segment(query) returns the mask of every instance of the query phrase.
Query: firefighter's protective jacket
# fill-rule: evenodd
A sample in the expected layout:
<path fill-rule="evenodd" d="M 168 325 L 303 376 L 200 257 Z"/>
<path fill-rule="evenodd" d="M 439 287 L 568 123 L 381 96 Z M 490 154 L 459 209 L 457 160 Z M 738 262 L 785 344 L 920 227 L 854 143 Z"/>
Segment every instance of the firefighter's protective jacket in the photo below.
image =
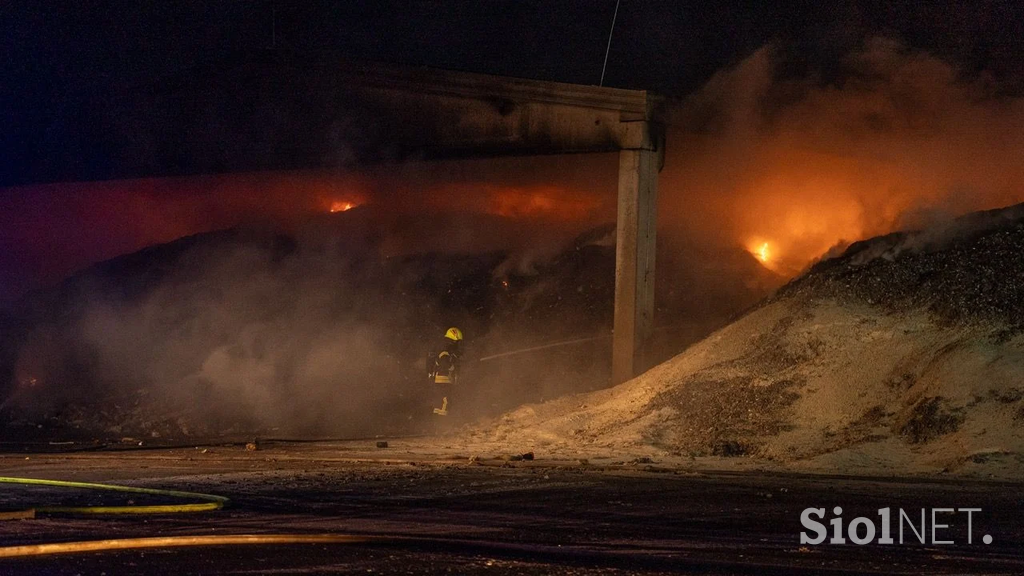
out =
<path fill-rule="evenodd" d="M 433 368 L 429 375 L 433 382 L 437 384 L 456 384 L 458 377 L 458 361 L 459 359 L 457 350 L 447 348 L 438 353 L 434 359 Z"/>

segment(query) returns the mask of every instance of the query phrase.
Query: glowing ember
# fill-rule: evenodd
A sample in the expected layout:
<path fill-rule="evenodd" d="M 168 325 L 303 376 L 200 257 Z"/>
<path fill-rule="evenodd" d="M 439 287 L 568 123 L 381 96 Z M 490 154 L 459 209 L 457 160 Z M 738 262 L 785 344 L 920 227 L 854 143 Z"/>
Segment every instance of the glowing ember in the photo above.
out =
<path fill-rule="evenodd" d="M 329 211 L 332 213 L 342 212 L 350 210 L 356 206 L 353 203 L 349 202 L 336 201 L 331 204 Z"/>

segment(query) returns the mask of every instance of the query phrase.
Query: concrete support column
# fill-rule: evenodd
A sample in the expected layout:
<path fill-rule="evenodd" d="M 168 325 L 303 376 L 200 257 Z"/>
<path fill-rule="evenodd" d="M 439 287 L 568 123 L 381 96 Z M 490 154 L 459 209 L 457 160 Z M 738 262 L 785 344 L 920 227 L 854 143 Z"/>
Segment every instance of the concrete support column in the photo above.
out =
<path fill-rule="evenodd" d="M 615 385 L 635 376 L 646 367 L 642 362 L 642 350 L 653 331 L 657 185 L 660 157 L 657 151 L 638 149 L 620 150 L 618 185 L 618 201 L 612 378 Z"/>

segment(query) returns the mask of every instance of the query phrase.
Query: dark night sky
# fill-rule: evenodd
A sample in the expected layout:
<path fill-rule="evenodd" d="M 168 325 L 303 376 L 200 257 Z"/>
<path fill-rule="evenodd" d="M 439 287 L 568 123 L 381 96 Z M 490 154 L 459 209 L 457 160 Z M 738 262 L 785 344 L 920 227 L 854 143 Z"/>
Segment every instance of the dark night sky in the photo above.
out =
<path fill-rule="evenodd" d="M 0 5 L 0 78 L 0 108 L 4 130 L 0 131 L 0 186 L 62 178 L 47 171 L 55 156 L 68 153 L 79 162 L 104 161 L 92 145 L 103 128 L 97 113 L 110 100 L 194 67 L 256 53 L 271 47 L 275 9 L 277 47 L 299 53 L 328 50 L 364 59 L 578 83 L 597 83 L 615 0 L 402 0 L 281 2 L 254 0 L 245 2 L 8 2 Z M 688 0 L 623 0 L 608 63 L 607 84 L 680 95 L 693 91 L 714 72 L 772 41 L 790 54 L 795 73 L 808 66 L 828 77 L 829 63 L 869 36 L 883 34 L 958 63 L 968 70 L 984 69 L 1009 78 L 1024 78 L 1021 44 L 1024 33 L 1021 3 L 1011 0 L 968 2 L 891 2 L 887 0 L 845 0 L 834 2 L 749 3 L 730 0 L 711 2 Z"/>
<path fill-rule="evenodd" d="M 597 84 L 615 0 L 535 0 L 201 1 L 123 1 L 45 2 L 16 0 L 0 3 L 0 303 L 41 282 L 50 282 L 89 262 L 215 224 L 188 224 L 168 217 L 162 228 L 117 229 L 116 218 L 152 219 L 155 202 L 164 213 L 200 213 L 187 198 L 176 204 L 165 197 L 186 194 L 187 185 L 41 185 L 46 183 L 101 179 L 112 172 L 109 120 L 148 91 L 175 78 L 194 78 L 196 70 L 217 70 L 268 54 L 276 30 L 276 51 L 298 57 L 326 53 L 367 60 L 586 84 Z M 839 61 L 871 37 L 883 36 L 952 63 L 967 74 L 983 71 L 996 77 L 1001 91 L 1024 94 L 1024 3 L 1018 0 L 894 2 L 890 0 L 801 1 L 780 3 L 727 0 L 622 0 L 608 62 L 606 85 L 655 91 L 672 96 L 685 96 L 702 87 L 713 74 L 738 63 L 766 44 L 774 44 L 784 65 L 777 73 L 841 84 Z M 219 210 L 239 210 L 227 194 Z M 72 196 L 73 205 L 62 202 L 62 193 Z M 163 134 L 157 121 L 147 130 Z M 107 198 L 103 207 L 92 198 Z"/>

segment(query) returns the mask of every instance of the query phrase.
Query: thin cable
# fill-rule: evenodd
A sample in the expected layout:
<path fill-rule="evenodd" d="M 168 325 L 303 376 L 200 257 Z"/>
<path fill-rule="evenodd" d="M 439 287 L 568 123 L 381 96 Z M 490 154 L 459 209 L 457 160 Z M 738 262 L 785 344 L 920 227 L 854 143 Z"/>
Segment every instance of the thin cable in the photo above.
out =
<path fill-rule="evenodd" d="M 612 37 L 619 7 L 620 0 L 616 0 L 616 4 L 610 29 L 602 71 L 599 86 L 603 86 L 603 82 L 607 65 Z"/>

